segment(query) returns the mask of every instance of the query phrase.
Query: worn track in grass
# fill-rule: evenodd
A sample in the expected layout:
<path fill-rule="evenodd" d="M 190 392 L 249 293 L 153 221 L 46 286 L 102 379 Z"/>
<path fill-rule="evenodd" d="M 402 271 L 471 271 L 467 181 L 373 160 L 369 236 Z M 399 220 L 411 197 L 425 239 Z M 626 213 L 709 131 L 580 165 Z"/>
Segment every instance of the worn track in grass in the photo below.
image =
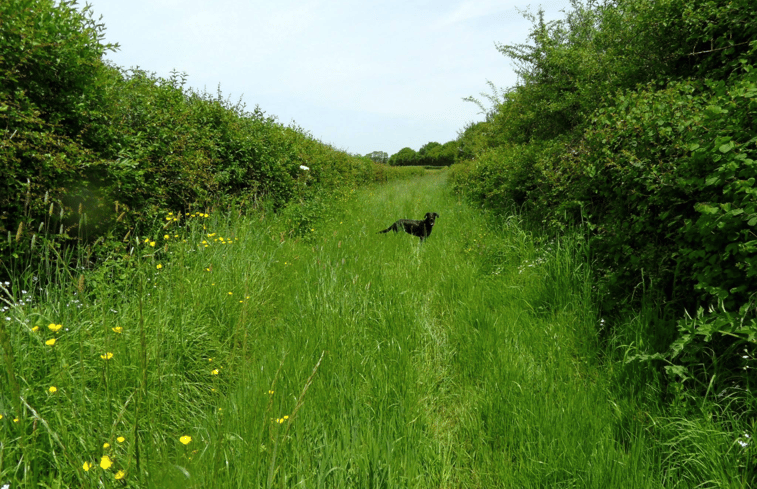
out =
<path fill-rule="evenodd" d="M 254 359 L 243 388 L 230 398 L 229 411 L 247 413 L 219 429 L 234 432 L 247 442 L 248 451 L 225 454 L 236 468 L 225 475 L 240 483 L 249 474 L 243 467 L 266 469 L 265 483 L 284 486 L 336 487 L 659 487 L 648 480 L 653 465 L 638 440 L 621 447 L 615 439 L 613 410 L 596 359 L 595 328 L 597 321 L 588 294 L 590 285 L 578 246 L 567 242 L 535 243 L 534 238 L 520 227 L 516 218 L 495 218 L 472 208 L 448 192 L 442 172 L 419 179 L 389 184 L 360 192 L 358 198 L 300 238 L 278 239 L 267 279 L 275 284 L 270 316 L 251 319 L 256 337 L 250 341 L 250 358 Z M 427 212 L 440 213 L 434 232 L 424 244 L 404 233 L 381 235 L 375 234 L 399 218 L 419 218 Z M 322 351 L 326 354 L 304 398 L 300 393 Z M 276 420 L 299 405 L 295 420 L 277 424 Z M 259 435 L 260 425 L 252 420 L 267 417 L 275 421 Z M 260 401 L 268 387 L 277 396 L 272 405 Z"/>

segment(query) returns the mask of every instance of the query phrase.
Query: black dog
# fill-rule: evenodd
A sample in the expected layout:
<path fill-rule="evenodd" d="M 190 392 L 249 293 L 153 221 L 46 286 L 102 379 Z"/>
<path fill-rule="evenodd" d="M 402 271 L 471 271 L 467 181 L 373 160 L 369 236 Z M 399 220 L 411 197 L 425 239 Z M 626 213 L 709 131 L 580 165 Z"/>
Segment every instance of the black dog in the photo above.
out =
<path fill-rule="evenodd" d="M 417 220 L 401 219 L 397 221 L 388 228 L 378 233 L 386 233 L 390 231 L 398 232 L 401 229 L 408 233 L 420 238 L 422 243 L 431 233 L 437 217 L 438 218 L 440 214 L 435 213 L 425 213 L 425 220 Z"/>

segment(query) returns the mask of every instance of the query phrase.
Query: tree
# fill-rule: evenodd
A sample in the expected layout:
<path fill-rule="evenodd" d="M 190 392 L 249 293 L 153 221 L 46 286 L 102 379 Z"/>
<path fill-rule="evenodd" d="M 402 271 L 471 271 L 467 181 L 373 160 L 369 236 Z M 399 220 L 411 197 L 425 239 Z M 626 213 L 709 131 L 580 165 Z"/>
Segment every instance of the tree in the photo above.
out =
<path fill-rule="evenodd" d="M 433 166 L 448 166 L 453 164 L 457 153 L 458 145 L 456 141 L 449 141 L 443 145 L 435 146 L 429 153 L 429 157 L 433 162 Z"/>
<path fill-rule="evenodd" d="M 389 159 L 389 164 L 393 166 L 408 166 L 417 164 L 417 154 L 412 148 L 406 147 L 398 152 Z"/>
<path fill-rule="evenodd" d="M 381 151 L 375 151 L 364 156 L 368 158 L 377 163 L 381 163 L 386 164 L 389 162 L 389 157 L 388 153 Z"/>

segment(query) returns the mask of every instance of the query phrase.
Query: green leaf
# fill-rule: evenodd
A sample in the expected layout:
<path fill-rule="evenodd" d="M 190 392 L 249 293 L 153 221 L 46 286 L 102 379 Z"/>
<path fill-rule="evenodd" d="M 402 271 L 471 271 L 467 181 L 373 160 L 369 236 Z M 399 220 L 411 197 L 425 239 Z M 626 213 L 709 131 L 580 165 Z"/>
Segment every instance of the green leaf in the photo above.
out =
<path fill-rule="evenodd" d="M 719 147 L 719 151 L 723 153 L 726 153 L 733 149 L 735 145 L 732 141 L 728 141 L 730 142 L 723 144 Z"/>
<path fill-rule="evenodd" d="M 717 207 L 708 205 L 709 204 L 698 204 L 700 205 L 696 206 L 696 210 L 704 214 L 715 214 L 719 212 L 719 210 Z"/>
<path fill-rule="evenodd" d="M 678 365 L 665 366 L 666 373 L 671 376 L 675 376 L 680 377 L 683 381 L 689 378 L 687 374 L 687 370 L 684 366 Z"/>

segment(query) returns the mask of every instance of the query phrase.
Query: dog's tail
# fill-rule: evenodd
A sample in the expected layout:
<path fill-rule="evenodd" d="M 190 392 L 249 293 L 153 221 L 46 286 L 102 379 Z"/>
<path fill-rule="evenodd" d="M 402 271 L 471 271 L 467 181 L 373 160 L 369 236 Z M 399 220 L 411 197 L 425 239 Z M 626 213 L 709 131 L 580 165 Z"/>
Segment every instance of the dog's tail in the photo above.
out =
<path fill-rule="evenodd" d="M 386 229 L 378 232 L 377 234 L 383 233 L 387 233 L 391 231 L 397 231 L 397 227 L 396 223 L 390 226 Z"/>

